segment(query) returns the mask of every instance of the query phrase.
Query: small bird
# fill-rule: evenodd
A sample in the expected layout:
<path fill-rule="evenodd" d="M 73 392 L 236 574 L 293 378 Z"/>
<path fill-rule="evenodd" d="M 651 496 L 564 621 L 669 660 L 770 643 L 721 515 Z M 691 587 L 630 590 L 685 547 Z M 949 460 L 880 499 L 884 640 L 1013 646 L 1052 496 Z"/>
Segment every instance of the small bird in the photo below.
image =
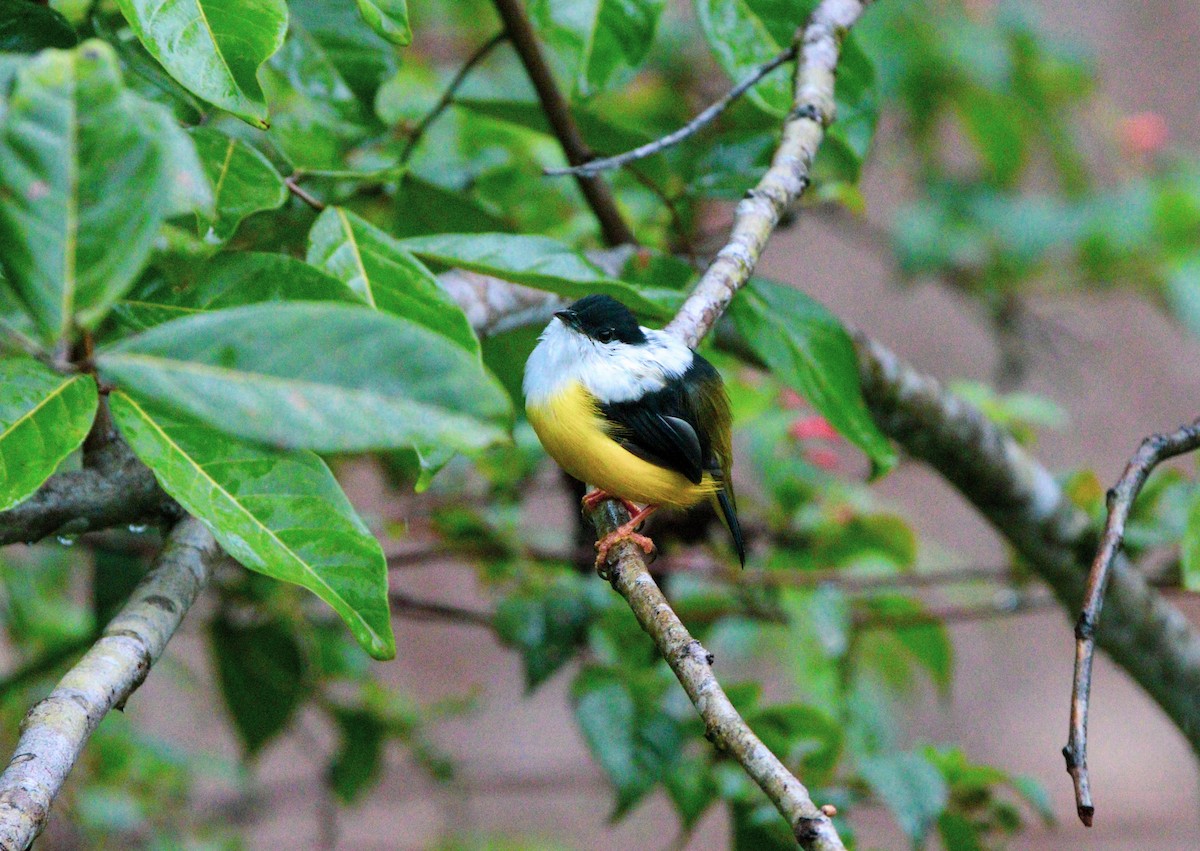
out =
<path fill-rule="evenodd" d="M 731 478 L 731 413 L 721 374 L 706 360 L 666 331 L 641 327 L 626 306 L 606 295 L 589 295 L 555 314 L 526 363 L 523 385 L 527 416 L 546 451 L 569 474 L 595 487 L 582 498 L 589 510 L 608 497 L 622 501 L 632 518 L 597 543 L 597 568 L 604 568 L 609 550 L 621 540 L 632 540 L 650 554 L 654 542 L 634 530 L 661 506 L 684 508 L 710 498 L 728 527 L 739 559 L 744 566 L 744 545 L 737 517 Z"/>

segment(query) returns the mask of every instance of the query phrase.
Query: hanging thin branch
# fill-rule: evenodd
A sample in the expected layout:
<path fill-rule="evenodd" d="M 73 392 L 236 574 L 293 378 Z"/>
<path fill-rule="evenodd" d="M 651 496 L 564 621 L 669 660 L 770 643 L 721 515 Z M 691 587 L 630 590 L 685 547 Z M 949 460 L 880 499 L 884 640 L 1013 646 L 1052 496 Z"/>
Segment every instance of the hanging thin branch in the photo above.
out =
<path fill-rule="evenodd" d="M 209 577 L 212 565 L 222 553 L 206 527 L 193 518 L 185 518 L 174 527 L 153 570 L 139 583 L 128 602 L 95 643 L 46 698 L 32 707 L 22 723 L 20 739 L 6 770 L 0 776 L 0 848 L 21 851 L 28 848 L 46 824 L 50 808 L 92 733 L 109 710 L 122 708 L 131 694 L 140 686 Z"/>
<path fill-rule="evenodd" d="M 658 139 L 621 154 L 591 160 L 582 164 L 566 168 L 546 168 L 543 173 L 548 176 L 595 176 L 607 170 L 619 168 L 636 161 L 656 154 L 683 141 L 716 120 L 730 105 L 771 72 L 797 56 L 797 46 L 793 45 L 758 67 L 754 71 L 723 96 L 682 127 Z"/>
<path fill-rule="evenodd" d="M 1095 637 L 1110 571 L 1122 545 L 1127 520 L 1136 498 L 1153 469 L 1162 461 L 1200 448 L 1200 419 L 1169 434 L 1156 434 L 1146 438 L 1133 456 L 1115 487 L 1107 493 L 1108 518 L 1087 582 L 1082 610 L 1075 628 L 1076 647 L 1068 743 L 1062 750 L 1067 769 L 1073 780 L 1078 816 L 1085 825 L 1092 826 L 1094 810 L 1091 798 L 1087 765 L 1087 727 Z"/>

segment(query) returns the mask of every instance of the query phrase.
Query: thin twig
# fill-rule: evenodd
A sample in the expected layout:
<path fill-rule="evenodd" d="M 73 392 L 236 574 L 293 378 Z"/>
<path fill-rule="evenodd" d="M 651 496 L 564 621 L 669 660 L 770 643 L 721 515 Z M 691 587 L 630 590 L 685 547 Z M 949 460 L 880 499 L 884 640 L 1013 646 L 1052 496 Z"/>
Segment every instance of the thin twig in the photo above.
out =
<path fill-rule="evenodd" d="M 1146 438 L 1131 459 L 1117 484 L 1107 495 L 1108 517 L 1096 556 L 1089 573 L 1082 610 L 1075 628 L 1076 647 L 1068 742 L 1063 751 L 1067 769 L 1073 780 L 1078 816 L 1085 825 L 1092 826 L 1094 807 L 1091 799 L 1086 759 L 1087 745 L 1087 726 L 1095 636 L 1110 570 L 1122 544 L 1126 523 L 1136 498 L 1153 469 L 1164 460 L 1200 448 L 1200 419 L 1169 434 L 1156 434 Z"/>
<path fill-rule="evenodd" d="M 538 43 L 533 29 L 520 0 L 493 0 L 507 32 L 534 87 L 544 112 L 557 138 L 570 165 L 580 165 L 592 159 L 593 154 L 586 144 L 571 115 L 566 100 L 558 89 Z M 614 197 L 608 185 L 598 176 L 577 176 L 576 180 L 587 202 L 600 224 L 605 241 L 611 246 L 637 243 L 635 237 L 619 211 Z"/>
<path fill-rule="evenodd" d="M 493 616 L 489 613 L 438 602 L 419 599 L 398 590 L 390 590 L 389 601 L 398 614 L 411 616 L 421 619 L 440 620 L 489 629 L 493 629 Z"/>
<path fill-rule="evenodd" d="M 920 626 L 954 624 L 1013 617 L 1019 615 L 1054 608 L 1056 604 L 1052 596 L 1044 592 L 1021 589 L 1006 589 L 997 593 L 993 599 L 985 602 L 957 604 L 926 608 L 920 611 L 898 613 L 856 612 L 853 618 L 854 626 L 860 629 L 902 629 Z"/>
<path fill-rule="evenodd" d="M 749 279 L 769 238 L 784 212 L 800 197 L 809 184 L 812 162 L 835 113 L 834 80 L 842 38 L 868 5 L 860 0 L 825 0 L 817 7 L 803 33 L 792 109 L 784 123 L 782 139 L 763 178 L 737 206 L 732 232 L 723 248 L 718 253 L 667 329 L 694 348 L 724 313 L 738 289 Z"/>
<path fill-rule="evenodd" d="M 155 566 L 134 591 L 130 600 L 104 631 L 100 639 L 62 679 L 50 695 L 33 707 L 22 722 L 21 735 L 10 763 L 0 778 L 0 848 L 22 851 L 28 848 L 46 823 L 50 807 L 93 731 L 110 709 L 120 709 L 146 677 L 210 575 L 212 564 L 221 552 L 209 531 L 198 521 L 187 517 L 174 527 Z"/>
<path fill-rule="evenodd" d="M 411 133 L 401 153 L 399 160 L 401 164 L 407 163 L 432 123 L 450 106 L 458 90 L 474 68 L 485 59 L 496 46 L 507 39 L 506 30 L 500 30 L 477 49 L 456 73 L 435 105 L 421 120 Z"/>
<path fill-rule="evenodd" d="M 759 66 L 721 98 L 680 128 L 658 139 L 621 154 L 593 160 L 582 164 L 566 168 L 546 168 L 543 173 L 548 176 L 592 176 L 656 154 L 690 137 L 719 117 L 730 105 L 771 72 L 797 56 L 797 46 L 793 45 Z"/>
<path fill-rule="evenodd" d="M 313 209 L 319 212 L 326 208 L 325 204 L 299 185 L 299 178 L 297 174 L 293 174 L 286 178 L 284 182 L 286 187 L 289 191 L 303 202 Z"/>

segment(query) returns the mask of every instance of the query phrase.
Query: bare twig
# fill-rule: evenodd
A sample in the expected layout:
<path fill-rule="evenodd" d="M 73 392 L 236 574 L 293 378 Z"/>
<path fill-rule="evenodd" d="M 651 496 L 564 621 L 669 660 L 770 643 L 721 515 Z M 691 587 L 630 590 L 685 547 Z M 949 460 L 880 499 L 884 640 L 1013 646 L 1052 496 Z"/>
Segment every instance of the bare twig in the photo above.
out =
<path fill-rule="evenodd" d="M 403 164 L 408 162 L 431 124 L 450 106 L 458 90 L 474 68 L 486 58 L 494 48 L 507 38 L 506 30 L 501 30 L 477 48 L 456 73 L 435 105 L 421 120 L 413 130 L 400 155 L 399 162 Z"/>
<path fill-rule="evenodd" d="M 918 626 L 954 624 L 1013 617 L 1022 614 L 1049 609 L 1056 606 L 1054 598 L 1043 591 L 1024 589 L 1004 589 L 996 594 L 993 599 L 980 602 L 937 606 L 914 612 L 892 613 L 855 612 L 853 624 L 859 629 L 901 629 Z"/>
<path fill-rule="evenodd" d="M 719 117 L 730 105 L 771 72 L 797 56 L 797 46 L 793 45 L 759 66 L 721 98 L 680 128 L 658 139 L 618 155 L 591 160 L 582 164 L 566 168 L 552 168 L 543 170 L 547 176 L 592 176 L 656 154 L 690 137 Z"/>
<path fill-rule="evenodd" d="M 303 202 L 313 209 L 319 212 L 326 208 L 325 204 L 299 185 L 299 175 L 293 174 L 285 179 L 285 185 L 288 190 Z"/>
<path fill-rule="evenodd" d="M 559 142 L 570 165 L 579 165 L 593 158 L 570 113 L 567 102 L 557 87 L 520 0 L 493 0 L 507 32 L 534 87 L 544 112 Z M 608 185 L 598 176 L 578 176 L 576 180 L 586 200 L 599 222 L 606 242 L 611 246 L 636 243 L 636 238 L 624 220 Z"/>
<path fill-rule="evenodd" d="M 126 605 L 105 630 L 100 639 L 63 678 L 49 696 L 32 707 L 22 724 L 22 732 L 9 766 L 0 777 L 0 848 L 18 851 L 28 848 L 46 823 L 50 807 L 93 731 L 110 710 L 123 707 L 130 694 L 142 683 L 210 575 L 211 565 L 221 552 L 208 530 L 198 521 L 187 517 L 174 527 L 153 570 L 141 582 Z"/>
<path fill-rule="evenodd" d="M 695 347 L 724 313 L 737 290 L 749 279 L 766 243 L 783 213 L 800 197 L 809 184 L 812 162 L 835 113 L 834 78 L 842 38 L 863 12 L 866 4 L 860 0 L 824 0 L 814 11 L 808 25 L 804 28 L 796 77 L 793 108 L 784 123 L 782 140 L 774 155 L 771 166 L 759 182 L 738 205 L 730 236 L 667 329 Z"/>
<path fill-rule="evenodd" d="M 1126 523 L 1135 500 L 1153 469 L 1164 460 L 1200 448 L 1200 419 L 1169 434 L 1156 434 L 1146 438 L 1133 456 L 1117 484 L 1107 495 L 1108 519 L 1088 577 L 1082 610 L 1075 628 L 1076 648 L 1068 741 L 1063 751 L 1067 769 L 1073 779 L 1078 816 L 1085 825 L 1091 826 L 1094 813 L 1090 792 L 1087 764 L 1087 726 L 1095 636 L 1110 570 L 1123 542 Z"/>

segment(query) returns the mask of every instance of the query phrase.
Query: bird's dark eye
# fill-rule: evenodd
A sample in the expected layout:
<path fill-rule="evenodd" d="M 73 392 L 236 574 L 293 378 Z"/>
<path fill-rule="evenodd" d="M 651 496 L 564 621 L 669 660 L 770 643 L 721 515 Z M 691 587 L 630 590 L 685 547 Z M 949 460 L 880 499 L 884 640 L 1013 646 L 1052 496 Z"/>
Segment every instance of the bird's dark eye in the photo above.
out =
<path fill-rule="evenodd" d="M 599 343 L 606 344 L 612 342 L 614 338 L 614 331 L 611 329 L 606 329 L 597 333 L 596 338 Z"/>

